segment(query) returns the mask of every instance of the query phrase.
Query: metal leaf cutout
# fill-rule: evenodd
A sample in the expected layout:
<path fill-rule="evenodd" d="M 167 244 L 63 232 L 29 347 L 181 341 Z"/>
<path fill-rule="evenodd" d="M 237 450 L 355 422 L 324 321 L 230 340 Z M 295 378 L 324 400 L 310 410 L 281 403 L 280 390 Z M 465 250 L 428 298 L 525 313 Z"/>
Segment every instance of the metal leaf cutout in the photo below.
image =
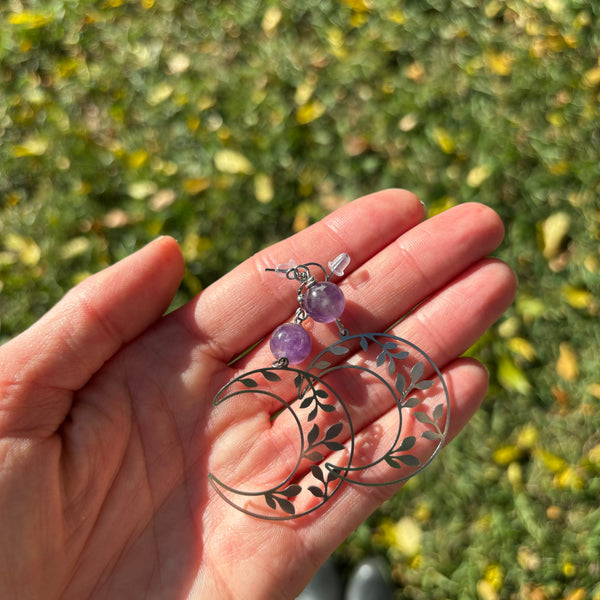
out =
<path fill-rule="evenodd" d="M 256 381 L 252 379 L 248 378 L 247 378 L 240 381 L 243 385 L 250 388 L 251 387 L 257 387 L 258 385 Z"/>
<path fill-rule="evenodd" d="M 349 352 L 349 348 L 348 348 L 344 346 L 340 346 L 336 345 L 331 347 L 331 351 L 334 355 L 338 356 L 343 355 Z"/>
<path fill-rule="evenodd" d="M 331 364 L 331 363 L 327 361 L 321 361 L 314 366 L 319 369 L 325 369 L 332 365 Z"/>
<path fill-rule="evenodd" d="M 268 381 L 274 382 L 281 381 L 281 378 L 275 373 L 271 371 L 265 371 L 264 370 L 263 375 Z"/>
<path fill-rule="evenodd" d="M 208 476 L 211 486 L 224 501 L 248 515 L 267 520 L 283 520 L 300 518 L 320 509 L 346 485 L 375 486 L 393 485 L 406 481 L 428 465 L 443 446 L 449 429 L 450 415 L 450 400 L 447 387 L 440 371 L 425 352 L 409 341 L 391 334 L 371 333 L 352 335 L 343 332 L 341 339 L 321 351 L 304 370 L 281 364 L 247 372 L 229 382 L 216 394 L 213 404 L 217 407 L 223 403 L 239 403 L 239 410 L 233 410 L 232 416 L 252 415 L 250 406 L 279 407 L 274 416 L 289 432 L 285 439 L 297 439 L 297 447 L 283 447 L 283 453 L 297 452 L 295 462 L 273 456 L 273 480 L 254 489 L 249 481 L 242 490 L 229 485 L 212 472 Z M 358 439 L 355 424 L 359 414 L 365 415 L 364 404 L 371 401 L 365 392 L 377 385 L 379 406 L 386 406 L 385 423 L 386 431 L 393 434 L 387 449 L 380 449 L 377 440 L 369 439 L 370 426 Z M 260 435 L 252 444 L 240 446 L 252 450 L 261 446 Z M 290 470 L 279 470 L 282 464 L 293 464 Z M 239 481 L 248 481 L 242 473 L 235 478 Z M 248 457 L 240 456 L 239 464 L 244 465 Z M 353 393 L 352 401 L 343 395 Z"/>

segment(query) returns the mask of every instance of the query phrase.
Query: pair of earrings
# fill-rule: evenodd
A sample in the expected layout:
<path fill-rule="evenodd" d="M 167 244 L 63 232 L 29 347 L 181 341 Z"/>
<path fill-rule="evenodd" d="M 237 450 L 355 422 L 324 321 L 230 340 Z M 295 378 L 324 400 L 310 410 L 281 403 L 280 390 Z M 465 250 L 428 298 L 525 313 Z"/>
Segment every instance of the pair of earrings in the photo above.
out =
<path fill-rule="evenodd" d="M 272 456 L 273 470 L 267 477 L 261 470 L 262 485 L 249 483 L 246 489 L 234 488 L 212 472 L 207 476 L 213 488 L 226 502 L 246 514 L 266 520 L 284 520 L 301 517 L 316 511 L 332 499 L 344 484 L 375 487 L 398 484 L 417 474 L 432 461 L 444 444 L 450 423 L 450 399 L 446 384 L 439 369 L 424 351 L 408 340 L 384 332 L 349 334 L 340 320 L 345 307 L 343 291 L 330 279 L 342 276 L 350 261 L 349 254 L 343 253 L 328 263 L 329 271 L 319 263 L 311 262 L 297 265 L 292 261 L 267 270 L 298 284 L 298 307 L 293 321 L 279 326 L 272 334 L 270 348 L 275 360 L 271 366 L 246 372 L 226 384 L 215 396 L 214 407 L 229 402 L 265 399 L 280 407 L 272 419 L 274 426 L 296 430 L 297 447 L 294 461 L 280 460 L 279 456 Z M 297 366 L 309 357 L 312 347 L 311 337 L 302 324 L 310 317 L 317 323 L 336 323 L 340 339 L 319 352 L 304 370 Z"/>

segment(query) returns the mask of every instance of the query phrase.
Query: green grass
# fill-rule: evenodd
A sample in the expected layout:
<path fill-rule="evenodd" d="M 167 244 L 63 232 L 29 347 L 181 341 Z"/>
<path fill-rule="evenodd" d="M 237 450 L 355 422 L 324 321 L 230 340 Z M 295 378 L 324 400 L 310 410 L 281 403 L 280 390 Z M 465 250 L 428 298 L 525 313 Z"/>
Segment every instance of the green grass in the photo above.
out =
<path fill-rule="evenodd" d="M 9 339 L 36 320 L 76 282 L 135 250 L 160 233 L 173 234 L 183 246 L 188 271 L 174 304 L 181 304 L 253 252 L 306 226 L 346 200 L 387 186 L 406 187 L 418 193 L 432 212 L 473 199 L 495 208 L 505 221 L 508 236 L 497 254 L 515 269 L 521 282 L 518 298 L 506 315 L 471 352 L 490 367 L 493 385 L 484 406 L 452 447 L 354 533 L 336 555 L 348 567 L 365 554 L 380 553 L 388 557 L 399 585 L 398 598 L 600 598 L 600 378 L 598 366 L 600 265 L 600 63 L 600 5 L 586 0 L 432 0 L 260 2 L 247 0 L 198 2 L 169 0 L 11 0 L 0 7 L 0 341 Z"/>

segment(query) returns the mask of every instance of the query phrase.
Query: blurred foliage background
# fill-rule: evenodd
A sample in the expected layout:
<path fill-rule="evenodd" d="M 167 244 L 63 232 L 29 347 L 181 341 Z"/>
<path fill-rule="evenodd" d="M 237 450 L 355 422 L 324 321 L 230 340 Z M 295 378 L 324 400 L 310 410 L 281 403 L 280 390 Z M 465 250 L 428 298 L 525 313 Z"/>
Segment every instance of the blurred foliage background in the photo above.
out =
<path fill-rule="evenodd" d="M 180 240 L 188 269 L 174 305 L 181 304 L 258 249 L 303 228 L 350 199 L 388 186 L 409 188 L 419 194 L 434 214 L 462 201 L 478 200 L 496 209 L 505 221 L 508 237 L 498 254 L 517 270 L 521 286 L 515 305 L 470 353 L 485 361 L 492 374 L 491 393 L 467 429 L 440 458 L 356 531 L 336 553 L 336 561 L 346 570 L 366 555 L 380 554 L 390 562 L 399 598 L 600 599 L 600 376 L 599 371 L 600 249 L 600 4 L 592 0 L 288 0 L 282 2 L 249 0 L 6 0 L 0 9 L 0 340 L 8 340 L 36 320 L 74 284 L 165 232 Z"/>

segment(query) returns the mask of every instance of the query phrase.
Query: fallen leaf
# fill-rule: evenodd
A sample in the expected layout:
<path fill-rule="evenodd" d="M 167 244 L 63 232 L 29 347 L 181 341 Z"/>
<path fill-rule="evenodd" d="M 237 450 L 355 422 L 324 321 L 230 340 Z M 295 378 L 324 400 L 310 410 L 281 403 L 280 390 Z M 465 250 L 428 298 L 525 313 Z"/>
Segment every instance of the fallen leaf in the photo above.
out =
<path fill-rule="evenodd" d="M 254 167 L 250 161 L 242 154 L 236 151 L 228 149 L 219 150 L 215 155 L 214 160 L 216 168 L 223 173 L 236 174 L 252 174 L 254 171 Z"/>
<path fill-rule="evenodd" d="M 274 198 L 274 192 L 272 178 L 268 175 L 264 173 L 257 173 L 254 178 L 254 192 L 257 200 L 262 203 L 268 203 Z"/>
<path fill-rule="evenodd" d="M 559 489 L 563 489 L 567 488 L 573 490 L 582 490 L 585 486 L 585 479 L 583 469 L 573 466 L 568 466 L 556 474 L 553 480 L 553 486 Z"/>
<path fill-rule="evenodd" d="M 366 0 L 342 0 L 345 4 L 349 6 L 353 11 L 358 12 L 367 12 L 371 10 L 371 3 Z"/>
<path fill-rule="evenodd" d="M 32 237 L 22 236 L 15 233 L 8 233 L 4 241 L 5 248 L 10 251 L 16 253 L 20 261 L 27 266 L 33 266 L 37 265 L 41 257 L 41 249 Z"/>
<path fill-rule="evenodd" d="M 42 27 L 50 23 L 54 20 L 54 16 L 49 14 L 45 14 L 28 11 L 23 11 L 21 12 L 15 12 L 8 15 L 7 22 L 13 25 L 21 25 L 30 29 L 34 29 Z"/>
<path fill-rule="evenodd" d="M 494 563 L 487 566 L 484 574 L 484 578 L 496 591 L 500 590 L 504 581 L 504 573 L 502 567 L 498 563 Z"/>
<path fill-rule="evenodd" d="M 131 183 L 128 187 L 128 193 L 132 198 L 140 200 L 144 199 L 156 193 L 157 189 L 157 185 L 152 181 L 139 181 Z"/>
<path fill-rule="evenodd" d="M 468 174 L 466 180 L 468 185 L 473 188 L 479 187 L 491 174 L 491 168 L 486 165 L 478 165 L 470 170 Z"/>
<path fill-rule="evenodd" d="M 149 203 L 149 208 L 154 211 L 159 211 L 173 204 L 176 198 L 176 194 L 174 190 L 170 189 L 163 189 L 158 191 L 150 198 Z"/>
<path fill-rule="evenodd" d="M 534 347 L 530 342 L 525 339 L 521 337 L 513 337 L 508 340 L 508 346 L 510 350 L 524 358 L 529 361 L 533 361 L 537 357 L 536 351 Z"/>
<path fill-rule="evenodd" d="M 498 380 L 502 386 L 510 391 L 516 391 L 525 395 L 531 389 L 531 385 L 526 375 L 520 368 L 516 366 L 514 362 L 511 358 L 506 356 L 507 357 L 501 357 L 498 362 Z"/>
<path fill-rule="evenodd" d="M 539 436 L 538 432 L 534 425 L 528 424 L 522 428 L 517 437 L 516 444 L 518 447 L 524 450 L 531 450 L 537 443 Z"/>
<path fill-rule="evenodd" d="M 300 106 L 307 104 L 315 89 L 317 81 L 315 78 L 308 78 L 308 77 L 297 86 L 294 96 L 294 103 Z"/>
<path fill-rule="evenodd" d="M 147 99 L 148 103 L 152 106 L 156 106 L 160 104 L 169 98 L 174 91 L 174 87 L 170 84 L 166 82 L 162 82 L 154 87 L 149 91 Z"/>
<path fill-rule="evenodd" d="M 296 119 L 299 124 L 307 124 L 321 117 L 326 111 L 325 105 L 320 100 L 316 100 L 299 107 L 296 113 Z"/>
<path fill-rule="evenodd" d="M 123 210 L 118 208 L 115 208 L 107 213 L 104 217 L 102 221 L 103 225 L 109 229 L 120 228 L 130 225 L 133 221 L 133 218 Z"/>
<path fill-rule="evenodd" d="M 488 52 L 484 54 L 484 62 L 489 71 L 500 76 L 508 76 L 511 72 L 514 61 L 514 57 L 509 51 L 501 51 L 499 52 Z"/>
<path fill-rule="evenodd" d="M 411 80 L 417 82 L 421 81 L 425 73 L 424 66 L 420 63 L 415 61 L 408 66 L 405 70 L 406 76 Z"/>
<path fill-rule="evenodd" d="M 263 17 L 261 25 L 263 32 L 268 36 L 272 35 L 275 31 L 282 17 L 282 13 L 280 8 L 276 6 L 270 6 L 266 11 Z"/>
<path fill-rule="evenodd" d="M 588 458 L 590 462 L 599 467 L 600 467 L 600 443 L 596 445 L 592 448 L 591 448 L 587 455 L 587 459 Z"/>
<path fill-rule="evenodd" d="M 592 68 L 585 72 L 582 78 L 582 87 L 587 88 L 594 87 L 600 84 L 600 66 Z"/>
<path fill-rule="evenodd" d="M 494 462 L 500 466 L 506 466 L 513 462 L 518 461 L 522 457 L 522 453 L 521 449 L 514 445 L 506 445 L 500 447 L 495 450 L 493 454 L 493 458 Z"/>
<path fill-rule="evenodd" d="M 140 149 L 135 151 L 128 155 L 127 159 L 127 163 L 129 167 L 133 169 L 137 169 L 144 165 L 148 161 L 149 155 L 147 151 L 143 149 Z"/>
<path fill-rule="evenodd" d="M 499 597 L 497 592 L 489 582 L 484 579 L 477 581 L 477 592 L 479 597 L 483 600 L 498 600 Z"/>
<path fill-rule="evenodd" d="M 418 123 L 418 117 L 413 113 L 408 113 L 399 121 L 398 126 L 401 131 L 406 132 L 410 131 L 415 128 Z"/>
<path fill-rule="evenodd" d="M 456 145 L 454 140 L 445 128 L 439 127 L 434 129 L 434 137 L 438 145 L 442 150 L 445 154 L 450 154 L 455 151 Z"/>
<path fill-rule="evenodd" d="M 32 136 L 19 145 L 16 145 L 13 149 L 13 155 L 18 158 L 25 157 L 32 157 L 43 156 L 46 152 L 50 143 L 47 138 L 40 136 Z"/>
<path fill-rule="evenodd" d="M 525 546 L 521 546 L 518 550 L 517 555 L 517 560 L 520 566 L 524 569 L 532 571 L 537 569 L 541 564 L 541 560 L 539 556 L 534 552 Z"/>
<path fill-rule="evenodd" d="M 90 239 L 84 236 L 79 236 L 74 238 L 73 238 L 64 244 L 60 249 L 60 255 L 62 259 L 67 260 L 74 258 L 83 254 L 87 251 L 90 246 Z"/>
<path fill-rule="evenodd" d="M 547 218 L 542 224 L 543 244 L 543 256 L 548 260 L 557 256 L 562 250 L 569 232 L 571 221 L 570 216 L 564 212 L 557 212 Z"/>
<path fill-rule="evenodd" d="M 189 67 L 191 62 L 189 56 L 185 54 L 181 53 L 177 53 L 168 60 L 167 65 L 171 73 L 176 74 L 180 74 L 186 71 Z"/>
<path fill-rule="evenodd" d="M 559 356 L 556 365 L 556 372 L 561 378 L 567 381 L 573 381 L 578 378 L 579 372 L 578 359 L 571 345 L 567 342 L 561 342 L 559 346 Z"/>
<path fill-rule="evenodd" d="M 393 538 L 392 547 L 400 552 L 407 557 L 413 557 L 420 551 L 422 543 L 422 530 L 416 520 L 411 517 L 404 517 L 394 524 L 392 532 Z"/>
<path fill-rule="evenodd" d="M 186 179 L 183 184 L 184 191 L 189 194 L 194 195 L 199 193 L 207 189 L 210 185 L 210 179 L 207 177 L 195 177 Z"/>
<path fill-rule="evenodd" d="M 600 384 L 598 383 L 591 383 L 587 388 L 587 392 L 591 395 L 600 400 Z"/>
<path fill-rule="evenodd" d="M 552 453 L 541 448 L 536 448 L 534 452 L 534 456 L 540 460 L 541 460 L 545 467 L 549 470 L 554 473 L 558 473 L 564 469 L 568 466 L 565 460 L 558 456 L 553 454 Z"/>
<path fill-rule="evenodd" d="M 591 308 L 594 298 L 592 293 L 584 289 L 573 286 L 568 286 L 562 289 L 562 295 L 571 306 L 578 309 Z"/>
<path fill-rule="evenodd" d="M 404 24 L 406 20 L 406 16 L 404 12 L 399 9 L 389 11 L 384 15 L 387 20 L 397 24 Z"/>

